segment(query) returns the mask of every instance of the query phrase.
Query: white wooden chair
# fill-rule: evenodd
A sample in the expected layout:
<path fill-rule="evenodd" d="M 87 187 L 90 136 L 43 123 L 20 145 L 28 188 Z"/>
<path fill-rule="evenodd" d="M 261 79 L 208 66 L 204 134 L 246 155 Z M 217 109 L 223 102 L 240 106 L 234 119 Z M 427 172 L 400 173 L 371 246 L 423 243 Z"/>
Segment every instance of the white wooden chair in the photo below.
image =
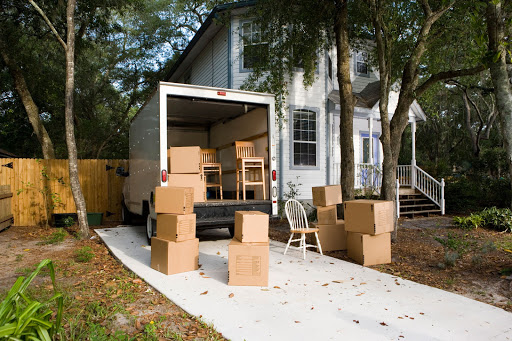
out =
<path fill-rule="evenodd" d="M 285 205 L 285 210 L 288 221 L 290 225 L 291 233 L 289 240 L 285 249 L 284 253 L 285 255 L 292 242 L 299 241 L 299 245 L 298 250 L 303 249 L 303 259 L 307 258 L 306 257 L 306 249 L 309 247 L 316 247 L 323 256 L 322 250 L 318 236 L 319 228 L 311 228 L 309 227 L 305 210 L 301 203 L 294 199 L 289 199 Z M 314 232 L 317 241 L 317 245 L 307 244 L 306 241 L 306 234 Z M 295 233 L 300 234 L 300 238 L 296 239 L 292 239 Z"/>

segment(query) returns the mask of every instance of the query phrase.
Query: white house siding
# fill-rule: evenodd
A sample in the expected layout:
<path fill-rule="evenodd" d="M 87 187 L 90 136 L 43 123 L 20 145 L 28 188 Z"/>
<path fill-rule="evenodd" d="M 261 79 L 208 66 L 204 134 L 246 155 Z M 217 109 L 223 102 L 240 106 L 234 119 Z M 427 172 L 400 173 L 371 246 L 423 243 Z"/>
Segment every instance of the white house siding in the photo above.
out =
<path fill-rule="evenodd" d="M 208 44 L 193 62 L 190 69 L 183 74 L 185 75 L 190 72 L 190 84 L 227 88 L 228 86 L 228 28 L 222 28 L 216 35 L 212 41 Z M 179 82 L 184 82 L 184 76 L 179 78 Z"/>

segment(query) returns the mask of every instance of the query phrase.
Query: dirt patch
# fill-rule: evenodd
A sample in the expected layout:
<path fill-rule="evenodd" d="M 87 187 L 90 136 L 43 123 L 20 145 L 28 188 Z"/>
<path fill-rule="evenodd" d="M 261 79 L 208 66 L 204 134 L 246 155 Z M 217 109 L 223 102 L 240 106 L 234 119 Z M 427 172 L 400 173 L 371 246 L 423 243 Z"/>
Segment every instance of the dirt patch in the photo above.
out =
<path fill-rule="evenodd" d="M 512 311 L 512 235 L 481 229 L 466 231 L 452 227 L 452 217 L 433 217 L 415 219 L 401 220 L 396 242 L 392 246 L 392 263 L 369 267 L 376 270 L 455 293 L 502 308 L 508 311 Z M 271 224 L 270 235 L 272 239 L 286 243 L 290 235 L 288 222 L 284 221 L 276 221 Z M 347 255 L 346 251 L 324 252 L 328 256 L 348 261 L 353 262 Z"/>
<path fill-rule="evenodd" d="M 40 261 L 47 258 L 53 260 L 55 265 L 58 288 L 65 296 L 65 313 L 63 319 L 63 329 L 59 337 L 64 340 L 154 340 L 165 339 L 188 340 L 224 340 L 222 335 L 196 317 L 191 316 L 152 288 L 113 258 L 98 236 L 91 230 L 92 239 L 80 241 L 67 234 L 62 242 L 54 244 L 43 244 L 56 229 L 44 229 L 36 227 L 12 227 L 0 234 L 0 247 L 3 251 L 3 262 L 0 262 L 0 290 L 3 298 L 18 276 L 30 274 Z M 32 282 L 29 293 L 36 298 L 48 298 L 52 293 L 51 278 L 43 273 Z"/>

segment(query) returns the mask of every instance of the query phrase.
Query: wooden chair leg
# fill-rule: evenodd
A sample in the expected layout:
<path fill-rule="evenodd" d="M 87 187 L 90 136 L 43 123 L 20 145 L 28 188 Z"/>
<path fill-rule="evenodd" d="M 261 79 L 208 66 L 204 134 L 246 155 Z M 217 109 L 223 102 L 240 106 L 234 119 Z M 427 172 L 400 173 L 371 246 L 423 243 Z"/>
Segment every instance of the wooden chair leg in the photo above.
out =
<path fill-rule="evenodd" d="M 261 170 L 262 170 L 261 174 L 262 172 L 262 182 L 263 184 L 262 183 L 263 189 L 263 200 L 266 200 L 266 195 L 265 180 L 265 176 L 264 161 L 262 161 Z"/>
<path fill-rule="evenodd" d="M 323 255 L 323 254 L 320 242 L 318 236 L 317 232 L 315 232 L 315 235 L 317 243 L 317 247 L 321 255 Z"/>
<path fill-rule="evenodd" d="M 285 249 L 284 254 L 285 255 L 291 243 L 291 241 L 294 235 L 294 233 L 291 233 L 291 235 L 289 239 Z"/>
<path fill-rule="evenodd" d="M 238 163 L 237 161 L 236 170 L 236 199 L 239 200 L 239 172 Z"/>
<path fill-rule="evenodd" d="M 243 199 L 245 202 L 246 198 L 246 174 L 245 163 L 242 159 L 242 179 Z"/>
<path fill-rule="evenodd" d="M 222 181 L 222 169 L 219 165 L 219 176 L 220 192 L 220 199 L 223 200 L 223 196 Z"/>

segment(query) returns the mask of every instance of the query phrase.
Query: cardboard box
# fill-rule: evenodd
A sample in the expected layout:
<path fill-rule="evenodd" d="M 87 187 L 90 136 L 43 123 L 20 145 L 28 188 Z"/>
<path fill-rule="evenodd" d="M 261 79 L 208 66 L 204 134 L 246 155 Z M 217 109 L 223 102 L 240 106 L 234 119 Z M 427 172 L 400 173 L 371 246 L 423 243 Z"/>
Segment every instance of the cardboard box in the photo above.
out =
<path fill-rule="evenodd" d="M 196 214 L 187 214 L 183 215 L 173 214 L 157 214 L 157 236 L 158 238 L 170 241 L 179 242 L 196 238 Z"/>
<path fill-rule="evenodd" d="M 317 206 L 329 206 L 338 204 L 342 203 L 341 185 L 333 185 L 329 186 L 314 187 L 312 188 L 313 200 L 313 205 Z"/>
<path fill-rule="evenodd" d="M 165 240 L 155 237 L 151 238 L 151 268 L 168 275 L 184 272 L 198 270 L 199 252 L 199 239 L 195 238 L 190 240 L 179 242 L 174 242 Z"/>
<path fill-rule="evenodd" d="M 346 244 L 347 234 L 345 230 L 345 224 L 344 220 L 339 220 L 334 224 L 330 224 L 326 225 L 322 224 L 313 224 L 313 226 L 319 229 L 318 236 L 323 251 L 331 251 L 346 250 L 347 248 Z"/>
<path fill-rule="evenodd" d="M 391 233 L 386 233 L 374 236 L 360 233 L 348 232 L 347 237 L 347 249 L 348 256 L 360 264 L 365 266 L 391 263 Z"/>
<path fill-rule="evenodd" d="M 249 242 L 262 243 L 269 242 L 269 215 L 258 211 L 235 211 L 235 232 L 234 236 L 238 241 L 246 243 Z"/>
<path fill-rule="evenodd" d="M 192 146 L 190 147 L 170 147 L 168 150 L 168 169 L 170 174 L 180 174 L 201 173 L 201 152 L 199 146 Z"/>
<path fill-rule="evenodd" d="M 204 195 L 205 188 L 204 185 L 203 177 L 200 173 L 198 174 L 168 174 L 168 182 L 169 186 L 177 186 L 192 187 L 194 190 L 194 197 L 193 202 L 205 202 Z"/>
<path fill-rule="evenodd" d="M 268 286 L 269 258 L 269 243 L 243 243 L 234 238 L 230 243 L 228 247 L 229 252 L 228 257 L 228 285 L 237 286 Z"/>
<path fill-rule="evenodd" d="M 186 187 L 171 187 L 173 186 L 163 187 L 158 186 L 155 190 L 155 213 L 180 214 L 189 214 L 193 213 L 194 203 L 194 188 Z"/>
<path fill-rule="evenodd" d="M 319 206 L 317 208 L 317 216 L 318 224 L 323 225 L 332 225 L 336 224 L 337 218 L 337 207 L 336 205 L 332 205 L 330 206 L 325 206 L 327 207 Z"/>
<path fill-rule="evenodd" d="M 353 200 L 344 203 L 344 207 L 345 227 L 346 231 L 363 233 L 375 235 L 394 231 L 393 210 L 393 201 L 371 200 Z"/>

